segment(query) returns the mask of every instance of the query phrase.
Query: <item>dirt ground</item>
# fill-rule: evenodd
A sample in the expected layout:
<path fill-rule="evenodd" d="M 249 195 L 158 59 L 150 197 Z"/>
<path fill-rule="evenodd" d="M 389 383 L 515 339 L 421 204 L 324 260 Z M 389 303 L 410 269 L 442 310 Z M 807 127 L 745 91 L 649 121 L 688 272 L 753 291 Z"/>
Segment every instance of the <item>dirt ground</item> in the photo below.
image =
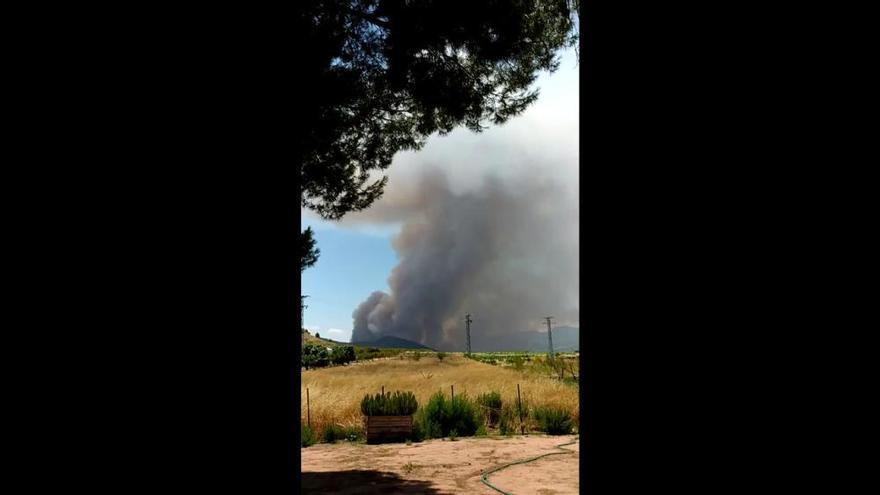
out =
<path fill-rule="evenodd" d="M 554 446 L 575 440 L 575 435 L 561 436 L 530 435 L 526 437 L 495 437 L 461 438 L 455 441 L 443 440 L 430 440 L 419 443 L 371 445 L 343 442 L 335 444 L 320 444 L 301 449 L 302 461 L 302 487 L 304 493 L 339 494 L 450 494 L 455 493 L 498 494 L 479 480 L 481 472 L 501 465 L 551 452 L 562 452 Z M 508 493 L 550 495 L 579 493 L 579 443 L 562 448 L 572 452 L 547 457 L 525 464 L 510 467 L 489 475 L 487 480 Z"/>

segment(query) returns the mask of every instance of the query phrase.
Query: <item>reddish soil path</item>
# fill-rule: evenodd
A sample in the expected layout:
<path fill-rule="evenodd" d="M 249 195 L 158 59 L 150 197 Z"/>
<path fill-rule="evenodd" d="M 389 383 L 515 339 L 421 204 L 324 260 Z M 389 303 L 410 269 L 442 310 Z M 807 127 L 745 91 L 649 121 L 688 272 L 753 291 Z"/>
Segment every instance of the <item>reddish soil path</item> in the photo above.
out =
<path fill-rule="evenodd" d="M 320 444 L 302 449 L 302 485 L 304 493 L 347 494 L 400 493 L 441 494 L 463 493 L 482 494 L 498 494 L 480 481 L 480 475 L 483 470 L 545 453 L 561 451 L 554 446 L 572 441 L 576 436 L 555 436 L 532 435 L 525 437 L 497 437 L 463 438 L 453 442 L 446 440 L 431 440 L 420 443 L 372 445 L 346 443 Z M 564 447 L 573 453 L 549 456 L 530 463 L 510 467 L 488 476 L 490 482 L 506 491 L 516 494 L 534 494 L 549 495 L 578 493 L 579 483 L 578 471 L 579 445 L 575 444 Z"/>

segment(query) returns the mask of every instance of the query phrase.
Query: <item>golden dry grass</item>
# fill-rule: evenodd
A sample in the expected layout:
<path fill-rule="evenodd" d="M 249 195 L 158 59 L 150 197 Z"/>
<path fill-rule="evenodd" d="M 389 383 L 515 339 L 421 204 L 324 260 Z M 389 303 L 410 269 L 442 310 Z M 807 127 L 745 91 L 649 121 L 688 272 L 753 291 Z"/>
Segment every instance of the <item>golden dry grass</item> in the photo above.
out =
<path fill-rule="evenodd" d="M 362 426 L 360 403 L 365 394 L 377 394 L 384 385 L 386 393 L 399 390 L 414 392 L 421 408 L 427 402 L 430 396 L 441 390 L 448 396 L 450 392 L 450 385 L 454 385 L 456 395 L 466 393 L 472 398 L 481 393 L 496 391 L 500 393 L 504 402 L 512 404 L 516 401 L 518 383 L 521 388 L 523 401 L 531 406 L 544 405 L 562 408 L 570 412 L 578 425 L 579 407 L 578 388 L 548 377 L 478 362 L 450 353 L 441 362 L 432 353 L 418 360 L 392 358 L 350 365 L 302 371 L 301 405 L 301 422 L 306 425 L 307 387 L 311 406 L 311 425 L 319 434 L 326 425 L 333 423 L 343 426 Z"/>

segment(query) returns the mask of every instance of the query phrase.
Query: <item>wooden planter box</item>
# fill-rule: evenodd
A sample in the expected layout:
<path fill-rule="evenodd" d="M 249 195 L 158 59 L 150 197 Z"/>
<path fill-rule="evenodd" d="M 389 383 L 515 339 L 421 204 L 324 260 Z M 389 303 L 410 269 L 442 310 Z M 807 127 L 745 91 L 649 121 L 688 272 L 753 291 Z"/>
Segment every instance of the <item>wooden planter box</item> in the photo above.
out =
<path fill-rule="evenodd" d="M 365 426 L 367 443 L 378 443 L 391 440 L 403 440 L 407 438 L 412 438 L 412 428 L 413 420 L 411 415 L 409 416 L 365 416 Z"/>

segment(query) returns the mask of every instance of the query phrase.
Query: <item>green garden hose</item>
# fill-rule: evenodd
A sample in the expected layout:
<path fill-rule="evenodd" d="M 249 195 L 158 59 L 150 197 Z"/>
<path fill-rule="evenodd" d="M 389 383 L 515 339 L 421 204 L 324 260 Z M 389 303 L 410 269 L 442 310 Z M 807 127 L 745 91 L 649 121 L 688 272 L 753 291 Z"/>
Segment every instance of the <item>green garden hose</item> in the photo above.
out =
<path fill-rule="evenodd" d="M 487 479 L 488 475 L 514 465 L 523 464 L 551 455 L 570 453 L 574 453 L 575 452 L 562 448 L 563 452 L 552 452 L 543 454 L 535 457 L 522 460 L 503 465 L 482 473 L 480 478 L 483 483 L 496 491 L 505 495 L 513 495 L 510 493 L 504 491 L 490 483 Z M 574 444 L 578 442 L 578 436 L 573 441 L 555 446 L 555 447 L 560 449 L 565 446 Z"/>

